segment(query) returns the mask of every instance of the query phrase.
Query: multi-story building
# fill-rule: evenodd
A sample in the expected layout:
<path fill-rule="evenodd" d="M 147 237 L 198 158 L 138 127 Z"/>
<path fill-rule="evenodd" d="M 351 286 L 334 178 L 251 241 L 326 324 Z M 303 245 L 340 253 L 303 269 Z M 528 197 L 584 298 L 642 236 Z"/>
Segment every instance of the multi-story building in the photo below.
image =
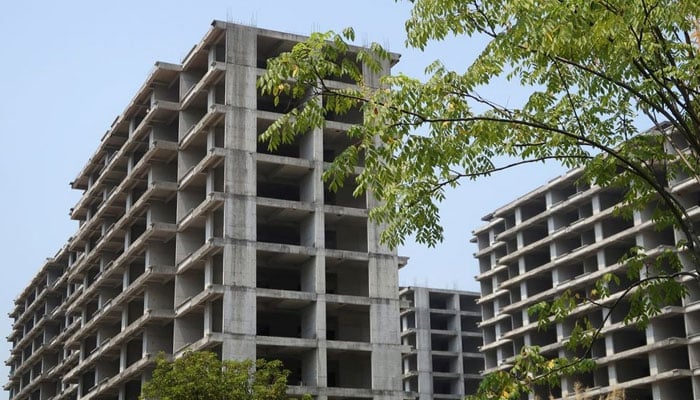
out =
<path fill-rule="evenodd" d="M 401 382 L 401 354 L 397 271 L 400 263 L 396 253 L 378 243 L 380 227 L 366 219 L 374 201 L 371 196 L 352 196 L 352 178 L 339 192 L 331 193 L 320 178 L 326 163 L 350 143 L 343 132 L 363 117 L 358 112 L 332 117 L 323 126 L 272 152 L 256 139 L 292 102 L 284 100 L 276 108 L 271 98 L 257 94 L 256 79 L 263 73 L 267 59 L 289 49 L 303 37 L 217 21 L 180 64 L 158 63 L 122 114 L 116 118 L 90 159 L 71 185 L 84 193 L 70 213 L 80 226 L 64 247 L 48 261 L 16 301 L 13 332 L 8 389 L 12 400 L 109 399 L 136 399 L 159 351 L 174 357 L 193 350 L 213 350 L 225 359 L 280 358 L 291 372 L 289 393 L 309 393 L 320 399 L 361 398 L 397 399 L 403 397 Z M 368 85 L 378 85 L 379 74 L 368 74 Z M 392 67 L 387 61 L 383 74 Z"/>
<path fill-rule="evenodd" d="M 537 393 L 540 398 L 572 398 L 577 386 L 588 389 L 587 394 L 594 398 L 615 390 L 625 390 L 628 399 L 687 400 L 700 398 L 700 315 L 700 288 L 695 284 L 688 285 L 689 293 L 682 303 L 666 307 L 642 330 L 623 322 L 630 304 L 623 299 L 607 318 L 608 309 L 588 304 L 578 307 L 567 319 L 542 330 L 528 313 L 529 307 L 543 300 L 551 300 L 566 290 L 589 297 L 596 281 L 608 272 L 620 276 L 620 284 L 610 283 L 611 296 L 604 302 L 609 305 L 617 300 L 629 283 L 624 263 L 618 262 L 632 246 L 642 247 L 650 258 L 673 247 L 682 234 L 671 229 L 659 231 L 652 221 L 650 211 L 635 212 L 633 219 L 626 219 L 613 211 L 623 195 L 621 191 L 580 184 L 581 170 L 573 170 L 483 217 L 487 224 L 474 232 L 477 251 L 483 320 L 481 324 L 484 338 L 485 373 L 507 367 L 523 345 L 538 345 L 545 355 L 553 357 L 568 355 L 563 345 L 578 319 L 585 315 L 595 325 L 603 325 L 600 337 L 593 344 L 592 355 L 599 367 L 590 374 L 562 379 L 561 388 Z M 694 177 L 678 176 L 671 183 L 673 192 L 694 220 L 700 218 L 700 185 Z"/>
<path fill-rule="evenodd" d="M 484 367 L 483 355 L 477 350 L 482 344 L 482 335 L 478 325 L 482 315 L 476 302 L 479 293 L 472 292 L 415 287 L 401 288 L 400 297 L 402 304 L 401 318 L 402 344 L 410 346 L 410 352 L 403 355 L 403 367 L 404 390 L 411 393 L 420 400 L 437 399 L 460 399 L 469 394 L 474 394 L 482 378 L 480 374 Z"/>

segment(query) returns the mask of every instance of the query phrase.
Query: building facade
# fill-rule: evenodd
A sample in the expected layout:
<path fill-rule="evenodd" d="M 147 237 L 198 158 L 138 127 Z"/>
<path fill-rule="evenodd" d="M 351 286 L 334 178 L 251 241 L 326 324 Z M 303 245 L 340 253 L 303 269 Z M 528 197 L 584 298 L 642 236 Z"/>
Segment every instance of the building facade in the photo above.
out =
<path fill-rule="evenodd" d="M 618 261 L 632 246 L 640 246 L 651 259 L 666 249 L 673 249 L 682 235 L 672 229 L 658 230 L 652 221 L 650 211 L 635 212 L 632 221 L 612 212 L 622 199 L 623 192 L 580 184 L 581 170 L 573 170 L 483 217 L 487 224 L 474 232 L 481 290 L 482 324 L 484 339 L 485 373 L 507 368 L 523 345 L 540 345 L 544 354 L 553 357 L 566 356 L 563 344 L 570 335 L 576 321 L 584 315 L 596 326 L 603 325 L 600 337 L 592 346 L 592 355 L 599 367 L 591 374 L 563 379 L 561 389 L 536 392 L 538 398 L 573 398 L 577 387 L 586 389 L 591 399 L 615 390 L 625 390 L 628 399 L 660 399 L 688 400 L 700 398 L 700 302 L 700 290 L 696 284 L 688 284 L 689 294 L 681 303 L 665 307 L 643 331 L 623 323 L 630 304 L 623 299 L 607 318 L 607 309 L 589 304 L 578 307 L 567 319 L 544 330 L 538 329 L 537 322 L 527 313 L 529 307 L 543 300 L 550 300 L 567 290 L 590 298 L 596 281 L 609 272 L 621 277 L 621 284 L 610 283 L 611 296 L 603 302 L 608 305 L 617 300 L 630 282 L 626 276 L 626 266 Z M 700 184 L 693 178 L 680 176 L 671 182 L 674 195 L 684 204 L 691 218 L 700 220 Z"/>
<path fill-rule="evenodd" d="M 322 127 L 271 153 L 257 138 L 292 102 L 283 100 L 276 108 L 271 98 L 258 95 L 255 81 L 264 71 L 267 59 L 287 50 L 304 37 L 217 21 L 180 64 L 157 63 L 147 80 L 105 134 L 98 148 L 71 185 L 84 193 L 70 213 L 80 226 L 64 247 L 46 263 L 16 301 L 11 344 L 9 391 L 11 400 L 136 399 L 159 351 L 175 358 L 187 351 L 212 350 L 225 359 L 279 358 L 291 372 L 289 393 L 310 394 L 319 399 L 402 399 L 398 285 L 399 260 L 395 252 L 378 243 L 380 228 L 366 217 L 374 201 L 371 196 L 353 197 L 351 181 L 335 194 L 320 179 L 326 163 L 349 144 L 343 132 L 363 117 L 358 113 L 332 117 Z M 368 74 L 368 85 L 378 85 L 379 74 Z"/>
<path fill-rule="evenodd" d="M 482 344 L 482 334 L 478 326 L 481 316 L 480 309 L 476 302 L 480 294 L 472 292 L 415 287 L 407 287 L 400 290 L 402 343 L 410 347 L 410 352 L 403 355 L 403 372 L 404 390 L 410 393 L 420 400 L 439 399 L 461 399 L 470 394 L 474 394 L 481 380 L 481 372 L 484 368 L 483 356 L 478 349 Z"/>

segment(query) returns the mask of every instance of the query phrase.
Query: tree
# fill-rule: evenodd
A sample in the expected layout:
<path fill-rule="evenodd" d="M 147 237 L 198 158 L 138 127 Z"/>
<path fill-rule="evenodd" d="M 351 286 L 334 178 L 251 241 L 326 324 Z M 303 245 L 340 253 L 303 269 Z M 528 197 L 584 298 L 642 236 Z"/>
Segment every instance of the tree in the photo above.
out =
<path fill-rule="evenodd" d="M 318 33 L 268 63 L 268 70 L 259 81 L 259 89 L 279 101 L 283 98 L 302 100 L 260 136 L 272 149 L 322 125 L 326 115 L 361 110 L 365 119 L 346 133 L 354 141 L 323 174 L 332 189 L 339 188 L 362 159 L 364 168 L 356 178 L 357 192 L 369 191 L 382 202 L 369 216 L 386 227 L 381 240 L 395 247 L 413 233 L 418 241 L 432 246 L 443 238 L 437 208 L 449 187 L 527 163 L 557 162 L 569 168 L 582 168 L 585 183 L 624 189 L 624 199 L 617 212 L 627 217 L 640 210 L 649 209 L 659 229 L 674 227 L 684 238 L 660 257 L 649 258 L 642 249 L 631 249 L 625 260 L 631 284 L 624 293 L 632 305 L 624 321 L 643 325 L 663 307 L 684 297 L 687 284 L 696 285 L 700 268 L 700 243 L 697 224 L 686 213 L 687 204 L 672 191 L 668 182 L 683 175 L 700 179 L 700 61 L 696 28 L 700 13 L 698 0 L 412 0 L 412 13 L 406 24 L 407 46 L 419 50 L 453 35 L 468 48 L 476 37 L 487 40 L 474 62 L 455 72 L 437 60 L 426 67 L 427 79 L 423 81 L 403 75 L 384 77 L 379 88 L 365 83 L 362 71 L 378 72 L 392 55 L 376 43 L 363 50 L 348 46 L 354 31 Z M 540 384 L 556 384 L 559 376 L 593 368 L 589 348 L 600 329 L 585 321 L 574 331 L 569 344 L 580 353 L 568 359 L 548 360 L 535 348 L 524 348 L 512 369 L 488 376 L 478 394 L 479 398 L 516 398 Z M 553 302 L 540 304 L 532 310 L 544 324 L 564 317 L 581 302 L 605 300 L 610 283 L 620 278 L 609 274 L 597 284 L 597 299 L 580 299 L 568 293 Z M 510 106 L 478 94 L 485 85 L 502 78 L 532 90 L 522 105 Z M 357 85 L 339 88 L 326 82 L 341 75 Z M 655 129 L 640 133 L 638 125 L 642 119 Z M 681 277 L 692 277 L 689 283 L 680 282 Z"/>
<path fill-rule="evenodd" d="M 286 385 L 289 371 L 284 370 L 281 361 L 268 361 L 260 359 L 254 363 L 250 361 L 221 361 L 216 354 L 209 352 L 190 352 L 172 362 L 161 353 L 157 359 L 152 379 L 144 384 L 140 398 L 144 400 L 265 400 L 286 399 Z"/>

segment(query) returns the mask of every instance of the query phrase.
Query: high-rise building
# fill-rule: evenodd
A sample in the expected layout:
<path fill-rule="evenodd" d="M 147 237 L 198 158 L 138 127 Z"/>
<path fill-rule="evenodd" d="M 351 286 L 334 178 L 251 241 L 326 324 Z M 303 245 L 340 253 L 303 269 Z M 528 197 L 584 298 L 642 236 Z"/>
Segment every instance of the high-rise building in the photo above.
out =
<path fill-rule="evenodd" d="M 477 350 L 482 344 L 482 335 L 478 325 L 482 315 L 476 302 L 479 293 L 454 290 L 447 290 L 418 287 L 407 287 L 400 290 L 402 343 L 411 347 L 409 352 L 404 354 L 403 363 L 404 390 L 414 394 L 418 400 L 439 399 L 461 399 L 470 394 L 474 394 L 482 378 L 480 374 L 484 367 L 483 355 Z"/>
<path fill-rule="evenodd" d="M 573 398 L 578 386 L 593 398 L 618 390 L 625 391 L 628 399 L 680 400 L 700 398 L 700 303 L 700 288 L 695 284 L 688 284 L 689 294 L 681 303 L 665 307 L 643 331 L 623 322 L 630 303 L 623 299 L 607 318 L 608 308 L 586 304 L 577 308 L 563 322 L 552 324 L 546 329 L 538 329 L 537 321 L 527 313 L 529 307 L 539 302 L 551 300 L 567 290 L 586 298 L 594 298 L 594 285 L 605 273 L 615 273 L 622 281 L 610 283 L 611 296 L 602 302 L 608 306 L 618 299 L 630 282 L 626 275 L 626 265 L 619 260 L 633 247 L 640 246 L 651 259 L 666 249 L 674 249 L 682 234 L 671 229 L 659 230 L 651 219 L 651 211 L 635 212 L 632 220 L 613 212 L 623 197 L 623 191 L 581 184 L 581 170 L 574 170 L 553 180 L 484 217 L 486 225 L 474 231 L 479 269 L 478 279 L 481 287 L 482 327 L 484 338 L 485 373 L 507 368 L 524 345 L 538 345 L 546 356 L 555 357 L 568 355 L 564 345 L 577 320 L 585 316 L 596 326 L 603 326 L 599 339 L 592 345 L 592 355 L 598 366 L 593 373 L 562 379 L 561 388 L 535 393 L 541 398 Z M 694 221 L 700 220 L 700 185 L 694 177 L 679 176 L 670 182 L 672 191 Z M 688 262 L 685 268 L 694 269 Z"/>
<path fill-rule="evenodd" d="M 193 350 L 213 350 L 224 359 L 279 358 L 291 372 L 289 393 L 309 393 L 319 399 L 402 399 L 398 285 L 399 260 L 396 253 L 378 242 L 381 227 L 367 220 L 368 210 L 375 203 L 371 196 L 354 197 L 352 176 L 341 190 L 332 193 L 320 178 L 327 163 L 350 143 L 343 132 L 363 118 L 359 112 L 329 117 L 323 128 L 314 130 L 271 153 L 257 136 L 294 103 L 284 98 L 277 108 L 270 97 L 260 96 L 255 81 L 265 71 L 267 59 L 289 49 L 304 37 L 217 21 L 180 64 L 158 63 L 127 107 L 114 121 L 90 159 L 71 185 L 84 193 L 70 213 L 80 226 L 64 247 L 46 263 L 18 298 L 11 315 L 14 319 L 8 388 L 11 400 L 136 399 L 159 351 L 174 357 Z M 389 72 L 393 59 L 380 74 L 367 73 L 367 85 L 379 85 L 378 77 Z M 328 82 L 341 88 L 347 82 Z"/>

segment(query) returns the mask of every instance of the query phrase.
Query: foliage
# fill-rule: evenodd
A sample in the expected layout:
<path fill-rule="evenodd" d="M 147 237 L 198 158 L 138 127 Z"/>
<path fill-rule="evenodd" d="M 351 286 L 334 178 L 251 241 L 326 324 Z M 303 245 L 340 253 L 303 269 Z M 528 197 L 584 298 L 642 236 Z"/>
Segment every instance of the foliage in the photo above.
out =
<path fill-rule="evenodd" d="M 700 266 L 698 229 L 685 208 L 695 205 L 671 190 L 669 181 L 686 177 L 700 181 L 700 59 L 695 28 L 700 17 L 700 3 L 696 0 L 413 0 L 411 17 L 406 22 L 407 46 L 423 51 L 431 42 L 453 37 L 469 51 L 479 39 L 487 39 L 475 60 L 461 71 L 451 70 L 438 60 L 426 66 L 426 81 L 399 74 L 375 82 L 372 78 L 390 63 L 392 55 L 374 43 L 367 49 L 352 48 L 345 42 L 355 40 L 353 31 L 318 33 L 268 63 L 268 70 L 258 82 L 262 94 L 303 100 L 262 134 L 272 149 L 324 124 L 324 117 L 360 109 L 365 120 L 347 130 L 352 143 L 323 174 L 332 189 L 340 187 L 360 163 L 365 167 L 356 178 L 357 192 L 369 191 L 382 202 L 369 215 L 386 227 L 381 240 L 394 247 L 413 234 L 419 242 L 434 246 L 443 236 L 437 207 L 449 187 L 524 164 L 551 161 L 582 170 L 582 183 L 614 188 L 624 195 L 616 213 L 630 219 L 637 212 L 650 213 L 658 230 L 676 228 L 685 238 L 659 254 L 635 248 L 623 259 L 630 284 L 614 298 L 608 287 L 620 285 L 620 277 L 605 275 L 596 286 L 595 293 L 566 293 L 552 303 L 537 305 L 534 310 L 543 325 L 566 318 L 585 303 L 612 309 L 622 300 L 631 302 L 625 322 L 643 325 L 665 305 L 677 302 L 687 292 L 680 280 L 686 274 L 696 282 Z M 570 373 L 573 367 L 591 367 L 585 360 L 600 329 L 582 321 L 571 340 L 581 353 L 550 368 L 525 361 L 522 353 L 509 372 L 499 372 L 488 378 L 485 387 L 497 388 L 479 398 L 507 398 L 557 374 Z M 499 78 L 532 91 L 521 105 L 509 105 L 481 96 L 479 91 Z M 333 86 L 328 80 L 342 76 L 356 85 Z M 654 127 L 650 132 L 640 132 L 636 126 L 642 118 Z M 684 269 L 677 257 L 680 249 L 694 269 Z M 524 380 L 520 365 L 533 377 Z"/>
<path fill-rule="evenodd" d="M 283 369 L 281 361 L 267 361 L 259 358 L 254 364 L 251 360 L 241 361 L 221 361 L 216 354 L 209 352 L 190 352 L 174 361 L 168 361 L 163 354 L 159 354 L 151 381 L 145 382 L 140 399 L 158 400 L 264 400 L 287 399 L 286 390 L 288 371 Z"/>

